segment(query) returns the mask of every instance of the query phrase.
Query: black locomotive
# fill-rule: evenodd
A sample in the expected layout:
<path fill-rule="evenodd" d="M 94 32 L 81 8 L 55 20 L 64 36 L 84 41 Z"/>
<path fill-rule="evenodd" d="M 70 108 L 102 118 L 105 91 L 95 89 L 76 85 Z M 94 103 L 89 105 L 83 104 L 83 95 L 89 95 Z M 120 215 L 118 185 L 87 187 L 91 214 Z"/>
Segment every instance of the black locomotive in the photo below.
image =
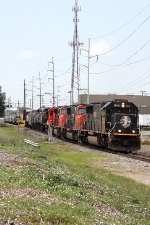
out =
<path fill-rule="evenodd" d="M 90 104 L 86 108 L 86 115 L 87 117 L 86 122 L 86 126 L 85 131 L 81 131 L 82 138 L 81 136 L 82 141 L 85 141 L 91 144 L 97 145 L 104 148 L 109 148 L 115 151 L 138 151 L 141 147 L 140 132 L 140 128 L 138 124 L 138 109 L 132 102 L 128 102 L 128 100 L 115 99 L 114 101 L 103 102 Z"/>

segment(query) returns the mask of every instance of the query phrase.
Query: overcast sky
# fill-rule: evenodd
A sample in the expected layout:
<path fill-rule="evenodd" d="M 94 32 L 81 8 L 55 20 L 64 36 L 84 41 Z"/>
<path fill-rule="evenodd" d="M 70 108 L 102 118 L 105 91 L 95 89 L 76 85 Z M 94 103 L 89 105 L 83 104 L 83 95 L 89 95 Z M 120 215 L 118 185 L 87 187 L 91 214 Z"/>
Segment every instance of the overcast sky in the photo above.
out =
<path fill-rule="evenodd" d="M 39 71 L 41 78 L 42 86 L 43 104 L 47 106 L 52 106 L 51 96 L 44 92 L 52 93 L 52 78 L 52 71 L 47 71 L 53 69 L 52 64 L 47 64 L 54 59 L 55 91 L 55 96 L 59 95 L 59 105 L 69 104 L 69 92 L 71 88 L 72 56 L 73 49 L 67 43 L 73 40 L 74 28 L 73 20 L 74 14 L 71 7 L 75 5 L 75 0 L 0 0 L 0 86 L 2 86 L 2 91 L 6 93 L 6 99 L 10 98 L 13 105 L 19 101 L 23 105 L 24 94 L 23 89 L 24 80 L 25 78 L 27 93 L 27 106 L 30 106 L 30 100 L 32 97 L 32 80 L 34 76 L 34 108 L 39 108 L 39 102 L 40 87 L 39 80 Z M 89 90 L 90 94 L 106 94 L 111 93 L 122 94 L 133 93 L 131 94 L 141 95 L 143 90 L 146 95 L 150 93 L 150 21 L 150 0 L 89 0 L 78 0 L 78 5 L 81 6 L 81 12 L 78 12 L 79 21 L 78 26 L 79 40 L 84 43 L 83 49 L 88 50 L 88 40 L 90 37 L 90 86 Z M 87 89 L 88 85 L 87 67 L 88 61 L 86 51 L 81 51 L 80 60 L 81 68 L 80 79 L 80 89 Z M 75 90 L 75 101 L 77 97 L 77 90 Z"/>

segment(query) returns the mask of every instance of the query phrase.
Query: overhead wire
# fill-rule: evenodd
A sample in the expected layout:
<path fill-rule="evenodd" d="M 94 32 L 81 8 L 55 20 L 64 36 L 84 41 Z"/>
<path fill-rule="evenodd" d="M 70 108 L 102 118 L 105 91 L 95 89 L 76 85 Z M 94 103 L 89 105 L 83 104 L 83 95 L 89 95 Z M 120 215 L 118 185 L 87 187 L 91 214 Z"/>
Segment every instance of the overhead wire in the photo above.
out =
<path fill-rule="evenodd" d="M 129 87 L 130 88 L 136 85 L 137 84 L 138 84 L 149 77 L 150 75 L 147 76 L 141 80 L 130 86 Z M 127 88 L 122 88 L 124 89 L 128 89 L 128 86 Z"/>
<path fill-rule="evenodd" d="M 63 73 L 60 75 L 54 77 L 59 77 L 65 75 L 63 74 L 67 73 L 70 68 L 71 68 L 72 68 L 72 64 L 71 67 L 69 67 L 69 69 L 68 69 Z"/>
<path fill-rule="evenodd" d="M 132 90 L 135 89 L 139 88 L 146 85 L 150 83 L 150 82 L 148 82 L 140 86 L 133 88 L 132 89 Z M 130 90 L 129 88 L 128 90 Z"/>
<path fill-rule="evenodd" d="M 137 17 L 143 12 L 150 6 L 150 4 L 149 4 L 135 16 L 123 25 L 115 30 L 109 33 L 104 35 L 97 38 L 91 38 L 91 40 L 95 39 L 99 39 L 105 37 L 114 33 L 124 27 L 132 21 Z"/>
<path fill-rule="evenodd" d="M 146 74 L 149 72 L 150 72 L 150 70 L 147 71 L 135 80 L 131 82 L 129 82 L 131 83 L 125 86 L 120 89 L 116 90 L 118 91 L 124 89 L 128 89 L 126 88 L 131 87 L 137 84 L 138 83 L 139 83 L 144 80 L 148 77 L 150 76 L 149 74 L 146 78 L 145 78 L 138 82 L 134 84 L 134 82 L 135 82 L 141 78 Z M 132 86 L 132 84 L 133 84 L 133 85 Z"/>
<path fill-rule="evenodd" d="M 112 51 L 118 47 L 126 41 L 140 28 L 150 17 L 150 16 L 148 16 L 134 31 L 126 38 L 116 46 L 113 48 L 103 53 L 94 55 L 95 56 L 90 56 L 90 58 L 98 57 L 99 56 L 104 55 Z"/>
<path fill-rule="evenodd" d="M 146 58 L 133 62 L 127 64 L 121 65 L 120 66 L 126 66 L 138 63 L 145 60 L 150 58 L 150 56 L 146 57 Z M 112 65 L 104 63 L 97 61 L 96 62 L 103 65 L 112 66 L 117 66 L 119 65 Z"/>
<path fill-rule="evenodd" d="M 89 73 L 92 74 L 100 74 L 109 72 L 117 68 L 129 60 L 133 57 L 145 47 L 150 41 L 150 38 L 142 47 L 131 56 L 127 59 L 118 65 L 113 68 L 109 70 L 104 71 L 99 73 Z"/>

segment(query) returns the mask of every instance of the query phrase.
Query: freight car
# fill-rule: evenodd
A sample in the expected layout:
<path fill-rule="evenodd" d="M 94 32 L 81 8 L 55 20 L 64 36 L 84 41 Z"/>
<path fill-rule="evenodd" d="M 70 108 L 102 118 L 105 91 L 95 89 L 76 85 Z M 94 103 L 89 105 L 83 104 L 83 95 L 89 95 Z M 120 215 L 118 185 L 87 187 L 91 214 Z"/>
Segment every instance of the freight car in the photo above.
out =
<path fill-rule="evenodd" d="M 16 125 L 18 124 L 18 120 L 23 119 L 23 114 L 15 113 L 17 114 L 13 114 L 7 115 L 4 117 L 4 122 L 7 123 L 13 124 Z"/>
<path fill-rule="evenodd" d="M 126 100 L 119 100 L 117 99 L 113 101 L 94 103 L 88 105 L 68 106 L 57 108 L 55 109 L 56 121 L 55 123 L 51 125 L 53 132 L 56 135 L 76 141 L 92 145 L 96 145 L 102 148 L 111 149 L 114 151 L 123 151 L 127 152 L 136 151 L 140 150 L 141 146 L 140 133 L 140 128 L 138 124 L 138 109 L 133 103 Z"/>
<path fill-rule="evenodd" d="M 32 129 L 38 130 L 43 132 L 43 131 L 47 132 L 47 128 L 48 114 L 49 108 L 44 108 L 46 109 L 40 109 L 31 111 L 27 114 L 26 119 L 26 127 L 28 127 Z"/>

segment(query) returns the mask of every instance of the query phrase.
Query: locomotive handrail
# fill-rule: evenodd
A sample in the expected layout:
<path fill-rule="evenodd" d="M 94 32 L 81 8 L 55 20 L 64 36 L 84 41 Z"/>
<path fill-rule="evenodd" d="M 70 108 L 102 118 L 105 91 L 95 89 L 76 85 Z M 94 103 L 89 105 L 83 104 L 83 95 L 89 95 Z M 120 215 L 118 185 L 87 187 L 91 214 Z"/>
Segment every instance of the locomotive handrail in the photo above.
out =
<path fill-rule="evenodd" d="M 110 134 L 112 131 L 115 127 L 117 123 L 123 124 L 123 122 L 116 122 L 112 128 L 113 129 L 109 130 Z M 110 122 L 110 124 L 111 124 L 111 123 Z"/>

